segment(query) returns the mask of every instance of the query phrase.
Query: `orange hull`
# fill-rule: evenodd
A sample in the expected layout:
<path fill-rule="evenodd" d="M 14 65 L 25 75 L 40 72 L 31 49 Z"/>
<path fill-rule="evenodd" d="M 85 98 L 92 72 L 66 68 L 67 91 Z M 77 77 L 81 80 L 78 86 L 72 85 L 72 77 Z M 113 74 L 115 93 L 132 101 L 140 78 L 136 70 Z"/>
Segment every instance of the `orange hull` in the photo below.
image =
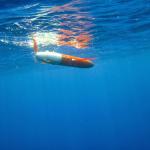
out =
<path fill-rule="evenodd" d="M 85 68 L 93 67 L 94 65 L 91 60 L 84 58 L 77 57 L 69 55 L 62 54 L 62 58 L 61 63 L 63 65 L 76 67 Z"/>

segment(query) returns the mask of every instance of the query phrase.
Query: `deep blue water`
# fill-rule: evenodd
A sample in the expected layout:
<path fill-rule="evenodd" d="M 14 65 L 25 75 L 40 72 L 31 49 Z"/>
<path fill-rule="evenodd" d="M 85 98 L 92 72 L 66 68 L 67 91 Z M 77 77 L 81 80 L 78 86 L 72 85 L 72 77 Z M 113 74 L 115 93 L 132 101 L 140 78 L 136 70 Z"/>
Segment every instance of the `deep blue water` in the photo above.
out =
<path fill-rule="evenodd" d="M 60 1 L 56 0 L 21 0 L 0 0 L 0 150 L 101 150 L 150 150 L 150 50 L 150 0 L 145 0 L 64 0 Z M 47 33 L 51 32 L 59 34 L 60 29 L 69 30 L 77 34 L 86 33 L 92 38 L 87 48 L 83 49 L 79 49 L 68 46 L 56 46 L 55 44 L 47 43 L 39 45 L 40 49 L 51 49 L 60 52 L 83 57 L 94 57 L 95 67 L 88 69 L 84 69 L 61 66 L 41 64 L 35 60 L 31 43 L 31 38 L 33 34 L 40 33 Z"/>

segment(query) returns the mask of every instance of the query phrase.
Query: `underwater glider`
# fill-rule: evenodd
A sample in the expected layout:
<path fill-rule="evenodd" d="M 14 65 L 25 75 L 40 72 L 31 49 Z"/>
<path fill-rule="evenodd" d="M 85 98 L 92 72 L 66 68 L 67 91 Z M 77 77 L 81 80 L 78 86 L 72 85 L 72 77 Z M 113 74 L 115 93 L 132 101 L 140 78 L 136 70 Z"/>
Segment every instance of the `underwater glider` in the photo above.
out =
<path fill-rule="evenodd" d="M 77 57 L 70 55 L 68 55 L 60 53 L 49 51 L 43 51 L 45 52 L 41 51 L 41 53 L 38 49 L 38 46 L 36 41 L 37 40 L 33 39 L 34 48 L 35 56 L 37 59 L 44 63 L 46 63 L 58 65 L 70 66 L 74 67 L 87 68 L 93 67 L 94 65 L 91 58 L 83 58 Z"/>

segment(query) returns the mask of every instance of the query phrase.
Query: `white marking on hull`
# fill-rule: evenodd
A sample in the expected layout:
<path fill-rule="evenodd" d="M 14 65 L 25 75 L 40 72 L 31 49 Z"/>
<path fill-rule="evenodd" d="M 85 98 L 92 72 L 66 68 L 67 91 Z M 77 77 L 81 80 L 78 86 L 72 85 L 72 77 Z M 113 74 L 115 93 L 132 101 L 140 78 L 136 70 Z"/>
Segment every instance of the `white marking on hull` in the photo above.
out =
<path fill-rule="evenodd" d="M 38 52 L 35 54 L 37 59 L 38 59 L 45 62 L 50 63 L 55 63 L 60 64 L 62 60 L 62 54 L 54 52 L 46 51 L 44 52 Z"/>

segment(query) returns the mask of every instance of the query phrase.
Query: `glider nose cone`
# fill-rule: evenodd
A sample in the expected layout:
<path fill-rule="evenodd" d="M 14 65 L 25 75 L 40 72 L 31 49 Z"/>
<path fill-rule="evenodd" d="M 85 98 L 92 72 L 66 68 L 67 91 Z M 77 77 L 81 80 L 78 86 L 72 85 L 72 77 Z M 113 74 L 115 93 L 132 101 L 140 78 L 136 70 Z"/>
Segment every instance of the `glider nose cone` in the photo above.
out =
<path fill-rule="evenodd" d="M 94 66 L 94 63 L 91 61 L 89 61 L 86 65 L 85 67 L 90 68 Z"/>
<path fill-rule="evenodd" d="M 94 66 L 94 63 L 92 61 L 88 60 L 84 62 L 81 62 L 78 66 L 82 68 L 90 68 Z"/>
<path fill-rule="evenodd" d="M 92 61 L 89 65 L 89 67 L 93 67 L 94 65 L 94 63 Z"/>

